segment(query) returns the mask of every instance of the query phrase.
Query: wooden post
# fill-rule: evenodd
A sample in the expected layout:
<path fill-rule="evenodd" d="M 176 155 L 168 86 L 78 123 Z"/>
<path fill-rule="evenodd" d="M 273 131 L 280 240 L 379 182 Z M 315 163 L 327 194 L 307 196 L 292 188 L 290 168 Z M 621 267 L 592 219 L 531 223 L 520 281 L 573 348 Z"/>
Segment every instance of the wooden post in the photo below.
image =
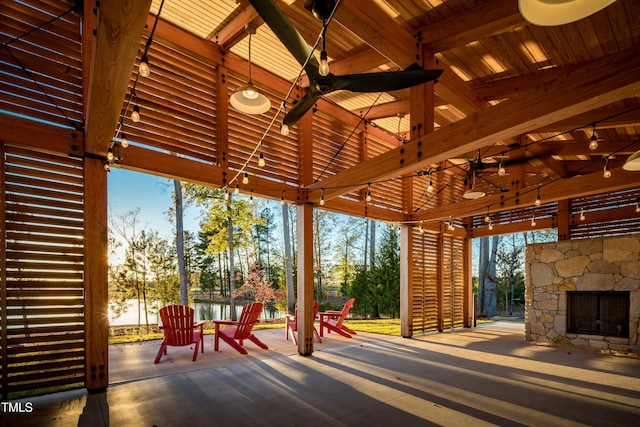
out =
<path fill-rule="evenodd" d="M 109 330 L 108 313 L 108 284 L 107 209 L 107 173 L 104 169 L 102 161 L 86 157 L 84 167 L 84 267 L 85 289 L 85 378 L 86 386 L 89 391 L 104 391 L 108 385 L 108 334 Z"/>
<path fill-rule="evenodd" d="M 464 292 L 463 309 L 464 315 L 463 323 L 464 327 L 472 327 L 475 313 L 474 313 L 472 277 L 472 248 L 471 244 L 472 240 L 468 236 L 464 238 L 463 249 L 463 273 L 464 287 L 463 294 Z M 468 227 L 469 231 L 472 227 Z"/>
<path fill-rule="evenodd" d="M 401 331 L 401 336 L 405 338 L 411 338 L 413 334 L 413 315 L 412 311 L 413 289 L 412 277 L 413 275 L 413 261 L 412 257 L 413 249 L 413 236 L 412 227 L 406 226 L 401 226 L 400 245 L 400 309 Z"/>
<path fill-rule="evenodd" d="M 297 286 L 298 322 L 298 350 L 300 355 L 305 356 L 312 355 L 313 349 L 313 297 L 313 206 L 309 204 L 299 204 L 297 207 L 297 244 L 298 248 L 297 267 Z"/>
<path fill-rule="evenodd" d="M 558 224 L 558 241 L 563 240 L 571 240 L 571 227 L 570 229 L 572 213 L 571 212 L 571 199 L 565 199 L 563 200 L 559 200 L 557 204 Z"/>

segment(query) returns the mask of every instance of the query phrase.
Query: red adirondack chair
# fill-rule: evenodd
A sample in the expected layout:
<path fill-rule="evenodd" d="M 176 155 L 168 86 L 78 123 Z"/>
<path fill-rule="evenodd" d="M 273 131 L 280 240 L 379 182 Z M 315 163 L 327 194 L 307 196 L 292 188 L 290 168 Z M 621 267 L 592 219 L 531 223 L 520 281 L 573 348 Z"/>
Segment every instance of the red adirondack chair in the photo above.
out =
<path fill-rule="evenodd" d="M 287 341 L 290 334 L 293 341 L 297 346 L 297 318 L 298 310 L 296 306 L 295 312 L 295 316 L 287 314 L 286 317 L 286 322 L 285 335 Z M 319 304 L 317 301 L 313 301 L 313 319 L 315 320 L 318 314 L 319 308 Z M 317 329 L 314 324 L 313 329 L 315 340 L 322 343 L 322 339 L 320 337 Z"/>
<path fill-rule="evenodd" d="M 194 351 L 192 360 L 196 361 L 199 346 L 204 353 L 203 338 L 204 340 L 203 326 L 205 322 L 201 321 L 194 323 L 194 310 L 188 306 L 180 305 L 169 305 L 160 309 L 159 312 L 162 324 L 161 328 L 164 332 L 164 338 L 161 344 L 154 363 L 158 364 L 163 354 L 167 355 L 167 346 L 181 346 L 194 345 Z"/>
<path fill-rule="evenodd" d="M 243 341 L 247 339 L 253 342 L 260 347 L 268 350 L 268 346 L 261 341 L 253 334 L 252 330 L 255 324 L 259 322 L 258 318 L 262 312 L 264 304 L 257 302 L 246 305 L 243 309 L 240 318 L 236 321 L 216 320 L 212 321 L 215 326 L 214 350 L 219 352 L 219 339 L 221 339 L 242 354 L 247 354 L 247 350 L 243 346 Z M 220 328 L 222 325 L 227 325 L 231 327 Z"/>
<path fill-rule="evenodd" d="M 333 331 L 348 338 L 350 338 L 357 333 L 346 326 L 343 323 L 347 316 L 356 298 L 352 298 L 344 304 L 342 311 L 328 311 L 319 313 L 320 321 L 320 336 L 323 336 L 323 329 L 326 328 L 329 333 Z"/>

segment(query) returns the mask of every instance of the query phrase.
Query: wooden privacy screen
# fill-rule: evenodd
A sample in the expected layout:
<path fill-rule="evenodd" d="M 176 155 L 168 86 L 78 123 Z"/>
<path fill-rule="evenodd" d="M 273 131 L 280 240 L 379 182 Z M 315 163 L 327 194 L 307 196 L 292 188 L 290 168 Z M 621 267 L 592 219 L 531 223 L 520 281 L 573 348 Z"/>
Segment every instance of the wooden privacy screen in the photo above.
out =
<path fill-rule="evenodd" d="M 417 334 L 465 326 L 465 310 L 468 303 L 465 287 L 465 269 L 469 268 L 465 248 L 465 238 L 425 232 L 421 234 L 415 226 L 413 232 L 413 249 L 411 253 L 413 265 L 411 310 L 412 322 L 412 333 Z"/>
<path fill-rule="evenodd" d="M 2 144 L 2 184 L 5 209 L 0 212 L 1 226 L 5 230 L 1 238 L 2 263 L 1 274 L 1 330 L 2 400 L 14 392 L 74 384 L 84 387 L 85 344 L 84 340 L 83 217 L 83 160 L 76 159 L 37 152 Z"/>

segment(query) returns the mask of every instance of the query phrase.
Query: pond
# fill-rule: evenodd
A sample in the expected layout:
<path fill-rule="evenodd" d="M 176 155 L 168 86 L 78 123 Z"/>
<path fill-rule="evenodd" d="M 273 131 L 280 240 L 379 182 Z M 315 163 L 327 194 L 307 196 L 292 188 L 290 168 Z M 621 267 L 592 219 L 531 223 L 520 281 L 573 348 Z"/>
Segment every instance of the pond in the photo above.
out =
<path fill-rule="evenodd" d="M 189 304 L 195 311 L 195 320 L 221 320 L 230 319 L 230 308 L 229 304 L 211 301 L 212 302 L 192 302 Z M 138 325 L 138 312 L 136 299 L 131 299 L 126 301 L 126 310 L 117 316 L 109 307 L 109 320 L 111 326 Z M 148 319 L 150 324 L 157 324 L 159 319 L 157 313 L 158 309 L 163 306 L 156 302 L 154 303 L 148 303 L 149 311 Z M 267 306 L 264 310 L 262 318 L 273 319 L 282 317 L 280 313 L 274 306 Z M 238 317 L 242 310 L 244 302 L 236 302 L 236 313 Z M 144 311 L 141 314 L 141 324 L 145 323 Z"/>

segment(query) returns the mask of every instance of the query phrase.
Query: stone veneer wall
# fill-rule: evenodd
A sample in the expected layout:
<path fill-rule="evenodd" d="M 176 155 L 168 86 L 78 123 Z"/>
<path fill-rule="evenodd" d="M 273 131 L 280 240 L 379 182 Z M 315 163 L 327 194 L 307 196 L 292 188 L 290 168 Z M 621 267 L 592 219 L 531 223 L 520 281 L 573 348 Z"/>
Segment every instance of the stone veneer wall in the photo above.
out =
<path fill-rule="evenodd" d="M 621 352 L 638 352 L 640 348 L 638 344 L 640 312 L 640 234 L 619 237 L 599 238 L 527 245 L 526 253 L 525 328 L 526 340 L 541 343 L 569 344 Z M 629 338 L 567 333 L 567 291 L 630 291 Z"/>

